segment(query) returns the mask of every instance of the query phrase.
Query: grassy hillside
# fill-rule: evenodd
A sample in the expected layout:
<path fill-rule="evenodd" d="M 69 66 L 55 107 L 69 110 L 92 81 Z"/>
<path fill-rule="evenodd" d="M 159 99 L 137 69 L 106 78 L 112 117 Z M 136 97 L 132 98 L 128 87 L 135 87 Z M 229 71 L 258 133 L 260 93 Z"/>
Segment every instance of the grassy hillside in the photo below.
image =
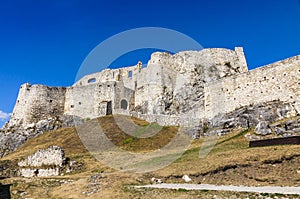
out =
<path fill-rule="evenodd" d="M 227 198 L 234 194 L 238 197 L 243 198 L 250 196 L 256 197 L 258 194 L 236 193 L 228 192 L 169 190 L 158 190 L 146 189 L 136 190 L 128 187 L 128 185 L 149 183 L 153 176 L 161 178 L 166 182 L 183 182 L 181 178 L 183 174 L 187 174 L 193 179 L 192 183 L 234 184 L 239 185 L 273 185 L 300 186 L 300 145 L 292 145 L 252 148 L 248 148 L 248 143 L 244 136 L 248 131 L 243 129 L 237 130 L 225 136 L 219 137 L 216 144 L 210 153 L 205 158 L 199 158 L 199 150 L 203 143 L 204 138 L 194 141 L 182 157 L 170 165 L 157 171 L 143 174 L 123 173 L 110 168 L 95 159 L 85 148 L 81 142 L 75 128 L 66 128 L 49 132 L 27 141 L 20 149 L 1 159 L 0 162 L 7 161 L 14 162 L 25 157 L 30 154 L 34 153 L 37 149 L 44 149 L 52 145 L 56 145 L 65 149 L 66 156 L 73 160 L 83 162 L 84 166 L 82 170 L 67 175 L 49 178 L 9 178 L 0 181 L 4 184 L 11 183 L 12 198 L 19 198 L 23 192 L 27 192 L 26 197 L 39 198 L 139 198 L 151 198 L 155 197 L 166 198 L 210 198 L 216 195 L 222 197 Z M 126 150 L 142 153 L 158 149 L 170 142 L 177 132 L 177 127 L 163 127 L 158 134 L 150 138 L 135 138 L 124 133 L 116 125 L 113 117 L 107 116 L 98 119 L 99 123 L 113 143 Z M 135 123 L 141 126 L 150 126 L 147 122 L 133 118 L 132 119 Z M 93 121 L 87 121 L 87 125 Z"/>

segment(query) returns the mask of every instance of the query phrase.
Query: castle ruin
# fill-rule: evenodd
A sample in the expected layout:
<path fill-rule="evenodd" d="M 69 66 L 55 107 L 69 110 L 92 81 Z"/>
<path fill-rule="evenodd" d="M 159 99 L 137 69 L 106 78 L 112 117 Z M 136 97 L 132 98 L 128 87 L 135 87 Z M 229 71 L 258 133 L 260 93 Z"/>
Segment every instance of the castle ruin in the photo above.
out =
<path fill-rule="evenodd" d="M 168 53 L 157 52 L 152 54 L 151 58 L 148 62 L 147 67 L 143 68 L 141 62 L 134 66 L 115 69 L 106 69 L 100 72 L 84 76 L 70 87 L 50 87 L 43 85 L 31 85 L 27 83 L 22 85 L 9 123 L 27 125 L 52 116 L 63 115 L 71 115 L 83 118 L 95 118 L 101 116 L 113 114 L 133 115 L 151 122 L 156 122 L 162 125 L 187 125 L 211 119 L 218 115 L 228 113 L 240 107 L 263 102 L 278 100 L 290 104 L 299 115 L 300 111 L 300 56 L 293 57 L 248 71 L 247 64 L 242 47 L 237 47 L 233 50 L 217 48 L 204 49 L 200 51 L 185 51 L 172 55 Z"/>

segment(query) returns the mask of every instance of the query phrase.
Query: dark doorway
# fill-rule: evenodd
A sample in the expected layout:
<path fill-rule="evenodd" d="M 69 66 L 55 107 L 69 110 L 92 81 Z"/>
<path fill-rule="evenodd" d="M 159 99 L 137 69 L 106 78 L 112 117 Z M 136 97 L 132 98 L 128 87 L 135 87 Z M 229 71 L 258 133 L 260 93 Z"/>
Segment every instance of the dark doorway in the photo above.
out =
<path fill-rule="evenodd" d="M 107 102 L 106 115 L 111 115 L 112 113 L 112 101 L 109 101 Z"/>
<path fill-rule="evenodd" d="M 127 110 L 128 104 L 128 102 L 124 99 L 122 99 L 121 102 L 121 109 Z"/>

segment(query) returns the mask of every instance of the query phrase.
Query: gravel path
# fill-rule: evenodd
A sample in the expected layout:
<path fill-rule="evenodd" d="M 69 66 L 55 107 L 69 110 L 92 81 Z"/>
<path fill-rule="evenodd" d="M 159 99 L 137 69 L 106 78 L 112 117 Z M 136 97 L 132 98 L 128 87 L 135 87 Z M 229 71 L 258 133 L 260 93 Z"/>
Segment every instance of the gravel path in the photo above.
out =
<path fill-rule="evenodd" d="M 135 186 L 135 188 L 151 188 L 172 189 L 176 189 L 197 190 L 220 190 L 225 191 L 246 192 L 267 193 L 292 194 L 300 194 L 300 187 L 289 187 L 269 186 L 263 186 L 259 187 L 249 186 L 242 186 L 224 185 L 220 185 L 200 184 L 173 184 L 163 183 L 161 184 L 155 184 L 140 186 Z"/>

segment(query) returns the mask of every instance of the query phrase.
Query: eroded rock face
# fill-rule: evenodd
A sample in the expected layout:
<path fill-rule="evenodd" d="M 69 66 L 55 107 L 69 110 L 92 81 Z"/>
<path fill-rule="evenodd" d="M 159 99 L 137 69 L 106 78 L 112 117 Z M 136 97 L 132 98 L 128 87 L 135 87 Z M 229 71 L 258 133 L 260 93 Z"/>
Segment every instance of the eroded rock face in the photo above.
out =
<path fill-rule="evenodd" d="M 272 131 L 269 125 L 269 122 L 267 121 L 260 121 L 257 125 L 254 130 L 255 133 L 261 135 L 268 135 L 272 133 Z"/>
<path fill-rule="evenodd" d="M 254 127 L 261 121 L 267 121 L 271 123 L 281 119 L 286 118 L 293 116 L 296 116 L 295 107 L 294 109 L 293 104 L 281 102 L 282 101 L 272 101 L 270 102 L 262 103 L 258 103 L 254 105 L 242 107 L 236 110 L 226 114 L 219 115 L 212 119 L 210 123 L 211 126 L 223 126 L 227 128 L 236 127 Z"/>
<path fill-rule="evenodd" d="M 47 131 L 54 130 L 64 127 L 69 127 L 81 124 L 83 121 L 79 117 L 71 116 L 58 116 L 56 117 L 50 117 L 47 119 L 41 120 L 36 123 L 26 124 L 28 125 L 23 125 L 22 123 L 16 124 L 7 123 L 0 131 L 0 158 L 15 150 L 25 143 L 25 141 L 29 139 L 37 136 Z"/>
<path fill-rule="evenodd" d="M 298 117 L 296 118 L 294 118 L 287 120 L 280 121 L 270 125 L 270 127 L 273 133 L 278 136 L 287 137 L 285 136 L 299 135 L 300 133 L 300 118 Z"/>
<path fill-rule="evenodd" d="M 300 122 L 296 119 L 287 120 L 286 122 L 275 122 L 283 119 L 297 116 L 297 112 L 293 106 L 293 104 L 285 103 L 278 101 L 273 101 L 271 102 L 263 103 L 259 103 L 255 105 L 251 106 L 246 106 L 231 112 L 227 114 L 217 116 L 210 121 L 205 124 L 208 128 L 212 128 L 212 130 L 206 132 L 202 132 L 202 135 L 223 135 L 229 133 L 232 129 L 239 128 L 255 128 L 255 133 L 262 136 L 271 134 L 284 136 L 291 135 L 295 135 L 300 132 Z M 259 137 L 254 136 L 256 140 Z"/>

